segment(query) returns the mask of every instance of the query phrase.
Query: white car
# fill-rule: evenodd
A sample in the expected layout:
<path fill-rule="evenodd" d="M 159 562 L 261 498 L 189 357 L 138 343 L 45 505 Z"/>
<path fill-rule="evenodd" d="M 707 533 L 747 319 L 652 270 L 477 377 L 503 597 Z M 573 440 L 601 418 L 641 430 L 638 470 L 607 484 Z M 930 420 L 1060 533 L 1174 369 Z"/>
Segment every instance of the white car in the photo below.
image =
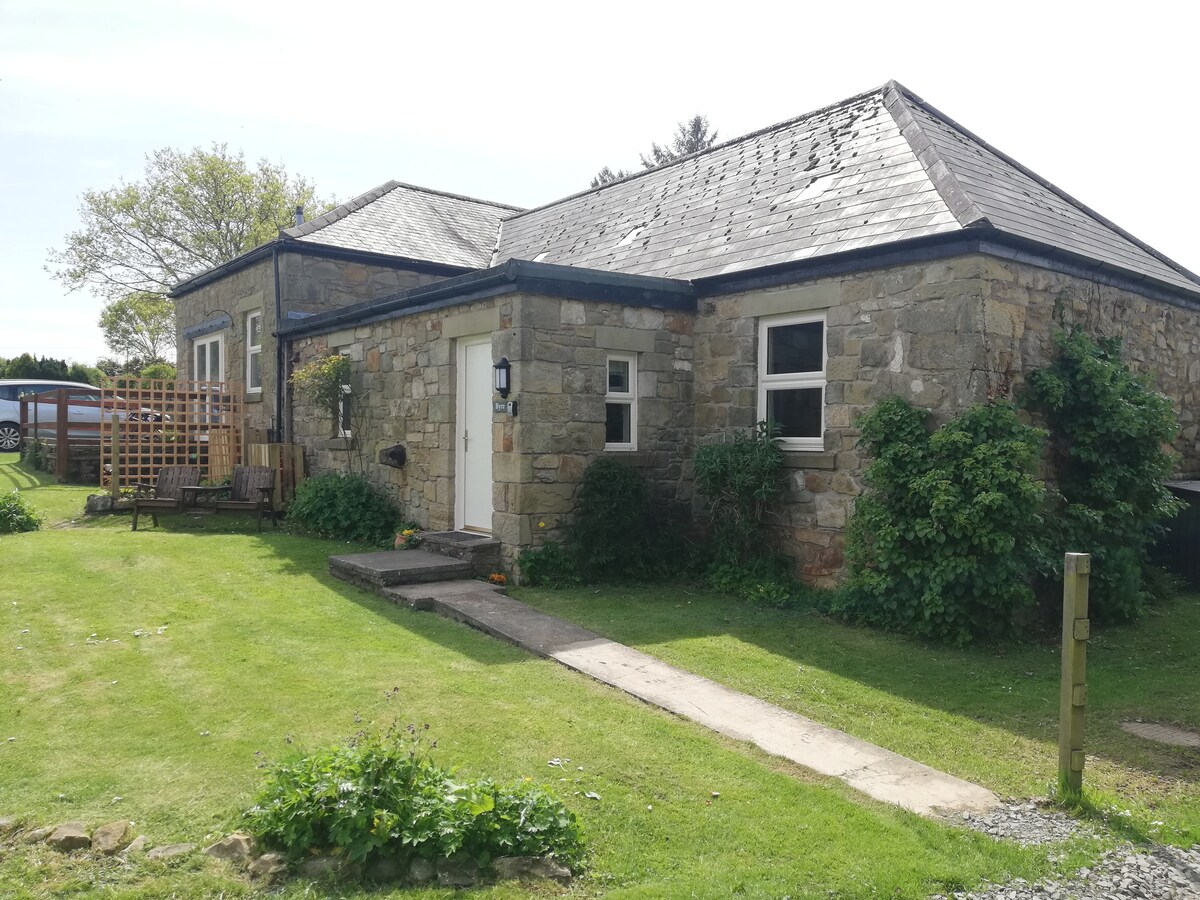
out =
<path fill-rule="evenodd" d="M 97 426 L 101 419 L 101 388 L 88 384 L 65 381 L 30 379 L 0 379 L 0 452 L 13 452 L 20 448 L 22 437 L 20 427 L 20 397 L 25 394 L 40 394 L 62 388 L 68 389 L 68 436 L 74 439 L 98 440 Z M 57 407 L 55 403 L 43 401 L 36 404 L 38 431 L 44 436 L 52 437 L 56 430 Z M 152 410 L 136 410 L 125 414 L 126 419 L 138 419 L 148 421 L 162 421 L 163 416 Z M 34 420 L 34 409 L 32 404 L 27 415 L 30 426 Z M 70 401 L 88 401 L 88 405 L 74 405 Z"/>

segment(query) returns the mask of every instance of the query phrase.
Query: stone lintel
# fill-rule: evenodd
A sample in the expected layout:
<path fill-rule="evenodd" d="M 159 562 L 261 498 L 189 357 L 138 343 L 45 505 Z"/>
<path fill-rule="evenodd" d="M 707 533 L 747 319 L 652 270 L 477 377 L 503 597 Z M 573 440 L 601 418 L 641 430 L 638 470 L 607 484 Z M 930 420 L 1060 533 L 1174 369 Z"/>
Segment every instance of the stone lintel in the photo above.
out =
<path fill-rule="evenodd" d="M 609 326 L 595 326 L 595 343 L 598 348 L 630 352 L 654 352 L 656 332 L 652 331 Z"/>
<path fill-rule="evenodd" d="M 826 282 L 789 288 L 785 290 L 763 292 L 748 296 L 744 299 L 742 309 L 743 315 L 751 317 L 826 309 L 840 304 L 842 300 L 842 287 L 840 282 Z"/>

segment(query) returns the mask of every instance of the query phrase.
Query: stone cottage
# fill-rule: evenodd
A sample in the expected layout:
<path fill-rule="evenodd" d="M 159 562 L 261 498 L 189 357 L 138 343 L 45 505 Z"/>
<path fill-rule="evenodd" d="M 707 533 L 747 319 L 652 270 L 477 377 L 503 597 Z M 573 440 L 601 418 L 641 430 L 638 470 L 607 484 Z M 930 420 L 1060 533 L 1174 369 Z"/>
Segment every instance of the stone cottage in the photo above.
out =
<path fill-rule="evenodd" d="M 366 220 L 378 201 L 366 201 L 310 233 L 339 226 L 358 234 L 378 228 L 405 250 L 387 277 L 426 277 L 361 302 L 332 276 L 326 294 L 298 283 L 312 316 L 279 315 L 276 331 L 282 373 L 324 353 L 345 353 L 353 362 L 353 396 L 363 424 L 350 436 L 373 478 L 426 528 L 491 531 L 510 562 L 520 549 L 560 535 L 571 514 L 581 473 L 591 460 L 610 453 L 642 469 L 663 501 L 692 505 L 691 460 L 695 447 L 767 418 L 780 425 L 791 478 L 777 537 L 805 575 L 819 583 L 842 567 L 842 530 L 862 482 L 855 418 L 881 398 L 897 393 L 943 417 L 987 397 L 1008 395 L 1026 372 L 1047 363 L 1055 329 L 1074 323 L 1124 340 L 1129 361 L 1174 400 L 1183 428 L 1179 445 L 1184 471 L 1200 471 L 1197 406 L 1200 389 L 1200 278 L 1151 249 L 894 83 L 626 179 L 527 212 L 458 198 L 496 221 L 473 245 L 489 251 L 470 271 L 417 271 L 416 263 L 463 264 L 463 259 L 418 260 L 414 248 L 429 219 Z M 306 444 L 316 469 L 340 465 L 331 423 L 298 401 L 284 408 L 285 431 Z M 191 310 L 198 280 L 212 290 L 228 277 L 215 270 L 180 287 L 181 365 L 195 356 L 188 329 L 214 318 Z M 504 369 L 510 390 L 497 393 L 497 369 Z M 240 365 L 231 327 L 229 364 Z M 223 308 L 241 303 L 230 288 Z M 305 239 L 288 233 L 280 249 Z M 424 246 L 442 247 L 444 232 Z"/>
<path fill-rule="evenodd" d="M 299 221 L 272 241 L 177 285 L 171 292 L 177 311 L 177 368 L 181 378 L 199 381 L 228 381 L 243 385 L 251 425 L 284 439 L 287 424 L 276 412 L 284 407 L 285 383 L 276 376 L 283 369 L 282 348 L 275 339 L 279 324 L 478 269 L 490 263 L 498 222 L 519 209 L 390 181 L 308 222 Z"/>

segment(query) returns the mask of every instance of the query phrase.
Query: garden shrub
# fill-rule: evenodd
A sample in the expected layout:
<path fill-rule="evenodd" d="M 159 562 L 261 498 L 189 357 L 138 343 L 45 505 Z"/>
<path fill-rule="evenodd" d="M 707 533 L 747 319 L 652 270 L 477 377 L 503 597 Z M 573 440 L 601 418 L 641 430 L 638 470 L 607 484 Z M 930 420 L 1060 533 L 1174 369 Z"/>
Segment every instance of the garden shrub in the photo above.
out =
<path fill-rule="evenodd" d="M 7 494 L 0 494 L 0 533 L 18 533 L 34 531 L 39 529 L 42 523 L 42 517 L 30 506 L 28 502 L 16 489 Z"/>
<path fill-rule="evenodd" d="M 31 438 L 24 442 L 21 448 L 20 455 L 22 462 L 34 469 L 48 471 L 49 462 L 45 444 L 41 439 Z"/>
<path fill-rule="evenodd" d="M 361 475 L 328 473 L 309 478 L 299 484 L 287 512 L 287 521 L 305 531 L 319 536 L 365 544 L 392 547 L 402 518 L 399 510 L 391 500 L 375 488 Z"/>
<path fill-rule="evenodd" d="M 660 558 L 656 524 L 648 487 L 643 476 L 629 465 L 612 459 L 601 458 L 591 463 L 584 472 L 578 497 L 575 521 L 570 534 L 572 553 L 582 578 L 590 581 L 605 580 L 646 579 L 658 573 Z"/>
<path fill-rule="evenodd" d="M 1006 635 L 1014 629 L 1019 611 L 1035 602 L 1029 574 L 1036 569 L 1041 552 L 1038 537 L 1045 491 L 1034 473 L 1045 433 L 1019 421 L 1014 406 L 1004 401 L 973 407 L 930 434 L 925 427 L 926 412 L 895 396 L 880 403 L 860 419 L 861 446 L 872 459 L 864 475 L 871 490 L 859 498 L 847 529 L 848 585 L 835 599 L 835 612 L 900 631 L 963 643 L 973 639 Z"/>
<path fill-rule="evenodd" d="M 531 586 L 542 586 L 556 589 L 577 585 L 582 582 L 573 553 L 567 546 L 559 542 L 550 542 L 536 548 L 524 550 L 518 555 L 517 562 L 523 584 Z"/>
<path fill-rule="evenodd" d="M 622 461 L 601 458 L 588 465 L 582 479 L 573 523 L 564 542 L 547 544 L 521 553 L 518 562 L 524 583 L 557 588 L 576 584 L 635 580 L 646 581 L 679 572 L 687 564 L 688 556 L 682 528 L 654 503 L 648 486 L 642 474 Z"/>
<path fill-rule="evenodd" d="M 499 856 L 551 856 L 575 871 L 581 869 L 584 851 L 582 832 L 574 814 L 543 789 L 528 782 L 504 787 L 489 779 L 467 780 L 434 762 L 422 744 L 423 730 L 410 725 L 404 729 L 392 727 L 382 733 L 363 732 L 341 746 L 324 749 L 271 767 L 266 783 L 245 815 L 250 831 L 267 845 L 282 850 L 296 860 L 312 852 L 337 854 L 357 863 L 384 856 L 404 864 L 416 858 L 432 860 L 465 852 L 482 866 Z"/>
<path fill-rule="evenodd" d="M 743 562 L 713 561 L 707 568 L 704 574 L 705 585 L 712 591 L 731 594 L 748 603 L 778 608 L 790 608 L 811 603 L 813 591 L 802 584 L 793 576 L 791 561 L 782 555 L 766 555 Z"/>
<path fill-rule="evenodd" d="M 711 528 L 712 557 L 715 564 L 740 564 L 763 554 L 767 545 L 763 533 L 764 517 L 767 507 L 783 493 L 783 453 L 767 423 L 759 423 L 753 430 L 734 433 L 732 440 L 697 448 L 694 460 L 697 487 L 707 500 L 707 513 Z"/>
<path fill-rule="evenodd" d="M 1078 328 L 1056 334 L 1057 357 L 1049 367 L 1030 373 L 1024 401 L 1044 416 L 1050 430 L 1050 460 L 1058 491 L 1051 495 L 1047 542 L 1049 550 L 1043 569 L 1048 579 L 1060 580 L 1064 552 L 1091 553 L 1090 614 L 1099 621 L 1129 620 L 1141 615 L 1157 586 L 1169 584 L 1164 579 L 1148 577 L 1148 547 L 1180 505 L 1162 484 L 1174 471 L 1174 458 L 1165 448 L 1175 439 L 1178 426 L 1169 400 L 1151 389 L 1121 362 L 1119 339 L 1095 341 Z"/>

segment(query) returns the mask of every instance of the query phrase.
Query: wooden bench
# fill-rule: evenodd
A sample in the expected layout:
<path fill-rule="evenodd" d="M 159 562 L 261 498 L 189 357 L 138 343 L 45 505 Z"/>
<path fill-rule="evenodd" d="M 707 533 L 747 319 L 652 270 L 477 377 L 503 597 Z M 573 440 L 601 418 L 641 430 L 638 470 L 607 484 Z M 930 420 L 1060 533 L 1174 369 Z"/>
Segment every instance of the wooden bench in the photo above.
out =
<path fill-rule="evenodd" d="M 234 468 L 231 483 L 227 486 L 229 495 L 227 499 L 223 499 L 218 495 L 213 504 L 213 508 L 218 512 L 257 512 L 257 528 L 261 531 L 263 515 L 270 514 L 273 524 L 278 528 L 278 521 L 272 498 L 275 486 L 276 470 L 269 466 L 239 466 Z"/>
<path fill-rule="evenodd" d="M 132 518 L 132 530 L 137 531 L 139 515 L 144 509 L 150 514 L 153 524 L 158 527 L 157 511 L 181 512 L 183 508 L 184 498 L 184 488 L 198 485 L 200 480 L 200 469 L 194 466 L 164 466 L 159 470 L 154 483 L 138 482 L 131 485 L 135 490 Z"/>

